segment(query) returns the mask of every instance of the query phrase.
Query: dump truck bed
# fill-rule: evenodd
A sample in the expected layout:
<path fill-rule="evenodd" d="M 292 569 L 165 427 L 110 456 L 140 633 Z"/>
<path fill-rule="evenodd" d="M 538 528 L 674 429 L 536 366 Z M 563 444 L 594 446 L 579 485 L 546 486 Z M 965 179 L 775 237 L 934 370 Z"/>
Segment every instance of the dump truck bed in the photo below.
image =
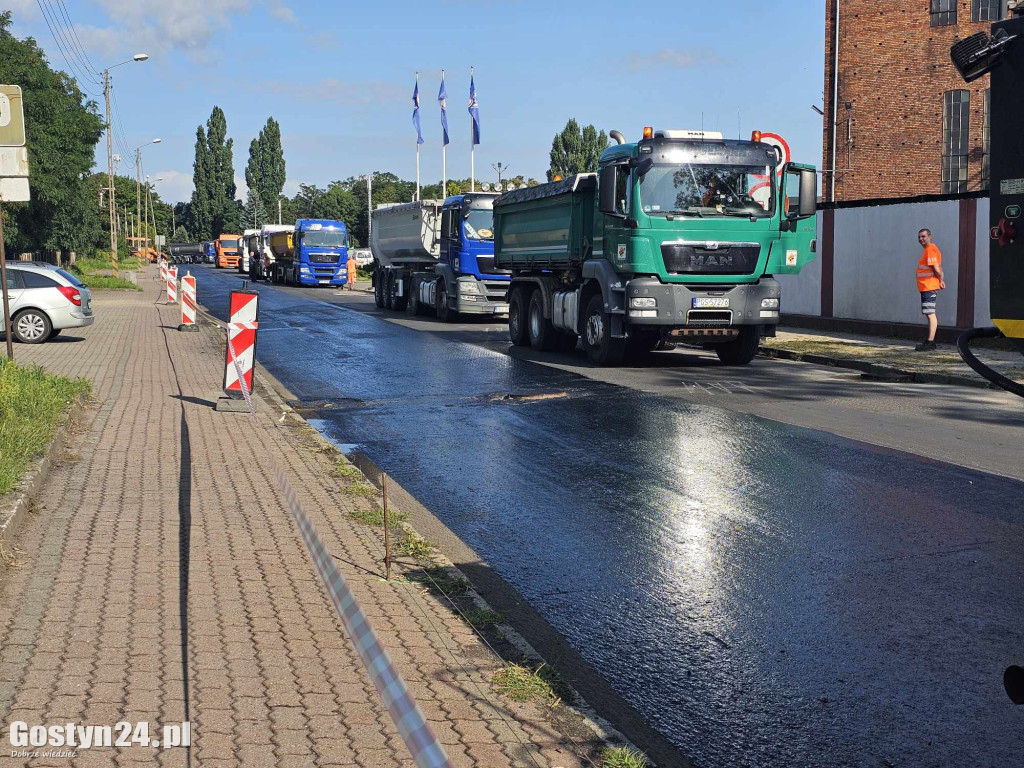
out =
<path fill-rule="evenodd" d="M 495 266 L 503 270 L 556 269 L 579 266 L 588 255 L 592 245 L 597 174 L 578 174 L 564 180 L 525 188 L 503 194 L 494 201 Z"/>
<path fill-rule="evenodd" d="M 424 200 L 415 202 L 383 206 L 372 211 L 371 251 L 381 266 L 432 265 L 438 261 L 440 253 L 440 226 L 442 202 L 434 200 Z"/>

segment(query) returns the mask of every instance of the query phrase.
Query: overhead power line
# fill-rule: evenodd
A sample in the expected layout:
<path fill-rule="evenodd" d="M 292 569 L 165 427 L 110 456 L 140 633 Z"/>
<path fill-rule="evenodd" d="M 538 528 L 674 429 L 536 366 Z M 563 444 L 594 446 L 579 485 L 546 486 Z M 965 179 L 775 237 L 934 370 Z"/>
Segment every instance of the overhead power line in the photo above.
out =
<path fill-rule="evenodd" d="M 77 49 L 79 55 L 79 59 L 84 65 L 87 71 L 92 73 L 98 78 L 103 77 L 92 63 L 87 54 L 67 11 L 64 0 L 57 0 L 58 6 L 65 21 L 65 30 L 68 34 L 67 35 Z M 51 12 L 52 10 L 52 4 L 51 0 L 45 0 L 51 4 Z"/>
<path fill-rule="evenodd" d="M 81 65 L 77 64 L 73 55 L 69 55 L 67 51 L 71 47 L 64 39 L 59 29 L 54 30 L 56 19 L 52 24 L 46 8 L 41 0 L 36 0 L 50 33 L 70 71 L 82 89 L 93 96 L 100 97 L 101 93 L 87 87 L 87 83 L 95 85 L 100 84 L 94 78 L 83 72 Z"/>

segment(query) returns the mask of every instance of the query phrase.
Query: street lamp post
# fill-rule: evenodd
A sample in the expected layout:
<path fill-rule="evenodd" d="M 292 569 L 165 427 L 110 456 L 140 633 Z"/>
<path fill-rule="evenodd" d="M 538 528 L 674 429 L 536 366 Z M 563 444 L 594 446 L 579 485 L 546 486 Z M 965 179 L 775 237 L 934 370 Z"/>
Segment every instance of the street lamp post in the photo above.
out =
<path fill-rule="evenodd" d="M 135 149 L 136 161 L 137 200 L 136 220 L 140 225 L 143 221 L 142 219 L 141 202 L 141 149 L 151 144 L 157 144 L 161 142 L 161 138 L 156 138 L 140 146 Z"/>
<path fill-rule="evenodd" d="M 148 59 L 148 54 L 140 53 L 127 60 L 106 68 L 103 72 L 103 80 L 107 130 L 108 182 L 109 189 L 108 202 L 108 207 L 110 230 L 110 241 L 113 272 L 115 277 L 119 277 L 118 268 L 117 238 L 115 226 L 115 218 L 116 214 L 114 184 L 114 160 L 112 140 L 112 127 L 110 97 L 110 70 L 118 66 L 133 62 L 142 62 Z"/>

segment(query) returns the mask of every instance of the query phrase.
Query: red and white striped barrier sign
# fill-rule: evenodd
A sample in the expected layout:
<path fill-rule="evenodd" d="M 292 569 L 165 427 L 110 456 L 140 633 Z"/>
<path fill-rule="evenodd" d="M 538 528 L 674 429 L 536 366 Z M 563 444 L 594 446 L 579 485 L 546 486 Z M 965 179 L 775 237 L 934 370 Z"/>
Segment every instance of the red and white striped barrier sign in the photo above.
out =
<path fill-rule="evenodd" d="M 164 259 L 160 259 L 159 264 L 160 277 L 161 281 L 166 282 L 167 276 L 167 263 Z"/>
<path fill-rule="evenodd" d="M 227 351 L 224 381 L 224 390 L 229 397 L 240 398 L 244 397 L 239 375 L 245 379 L 245 391 L 252 391 L 258 307 L 258 294 L 254 292 L 232 291 L 230 297 L 228 332 L 229 347 Z M 233 363 L 232 349 L 238 362 L 237 368 Z"/>
<path fill-rule="evenodd" d="M 196 327 L 196 279 L 188 272 L 182 277 L 181 284 L 181 292 L 182 296 L 181 307 L 182 312 L 179 330 L 190 330 Z"/>
<path fill-rule="evenodd" d="M 177 266 L 171 266 L 167 272 L 166 284 L 167 292 L 167 303 L 172 304 L 177 302 Z"/>

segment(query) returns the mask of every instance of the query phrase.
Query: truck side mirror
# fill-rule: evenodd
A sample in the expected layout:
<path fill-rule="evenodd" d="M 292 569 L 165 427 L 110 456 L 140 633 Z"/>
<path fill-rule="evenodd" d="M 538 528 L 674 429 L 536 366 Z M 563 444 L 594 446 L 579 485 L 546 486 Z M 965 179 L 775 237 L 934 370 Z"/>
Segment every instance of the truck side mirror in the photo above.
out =
<path fill-rule="evenodd" d="M 815 215 L 817 208 L 817 177 L 815 171 L 808 169 L 802 169 L 800 177 L 800 198 L 798 215 L 801 218 L 809 217 Z"/>
<path fill-rule="evenodd" d="M 601 213 L 613 215 L 617 215 L 616 206 L 616 166 L 611 165 L 600 168 L 599 175 L 599 209 Z"/>

